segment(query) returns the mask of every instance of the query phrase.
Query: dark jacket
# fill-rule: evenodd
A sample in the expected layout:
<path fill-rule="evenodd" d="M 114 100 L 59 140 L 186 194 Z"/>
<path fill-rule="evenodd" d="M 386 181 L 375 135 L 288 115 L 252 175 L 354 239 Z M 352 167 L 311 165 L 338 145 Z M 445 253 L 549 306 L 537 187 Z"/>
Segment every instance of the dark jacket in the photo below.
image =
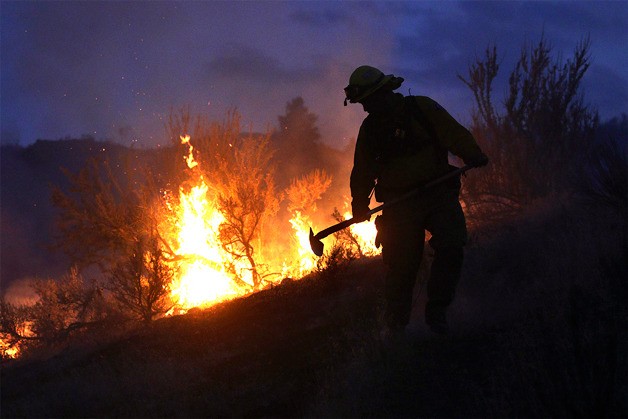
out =
<path fill-rule="evenodd" d="M 396 103 L 392 112 L 388 114 L 369 114 L 361 125 L 356 144 L 353 169 L 351 173 L 350 184 L 354 207 L 368 205 L 370 194 L 377 180 L 376 198 L 381 203 L 400 195 L 448 172 L 451 168 L 448 162 L 448 151 L 459 157 L 467 163 L 483 154 L 470 132 L 456 121 L 447 111 L 431 98 L 423 96 L 412 96 L 404 97 L 400 94 L 396 94 Z"/>

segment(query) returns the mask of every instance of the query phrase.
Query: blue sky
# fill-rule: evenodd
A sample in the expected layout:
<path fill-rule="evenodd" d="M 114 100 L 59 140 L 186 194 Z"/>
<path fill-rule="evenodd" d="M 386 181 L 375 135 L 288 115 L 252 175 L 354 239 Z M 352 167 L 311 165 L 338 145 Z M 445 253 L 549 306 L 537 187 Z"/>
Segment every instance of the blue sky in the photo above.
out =
<path fill-rule="evenodd" d="M 148 147 L 167 143 L 163 126 L 170 110 L 189 105 L 193 112 L 205 114 L 215 120 L 222 120 L 228 108 L 237 107 L 245 124 L 258 132 L 274 125 L 290 99 L 302 95 L 308 108 L 319 116 L 318 124 L 325 141 L 340 147 L 355 135 L 364 113 L 359 105 L 342 107 L 343 89 L 353 68 L 366 63 L 407 79 L 400 92 L 431 96 L 463 122 L 468 121 L 473 104 L 470 92 L 457 77 L 490 45 L 496 45 L 501 59 L 501 76 L 495 88 L 497 98 L 506 90 L 506 78 L 525 43 L 537 43 L 542 35 L 550 42 L 557 57 L 569 58 L 577 44 L 588 35 L 591 40 L 592 64 L 583 81 L 585 100 L 599 110 L 603 120 L 628 111 L 628 2 L 567 1 L 521 2 L 442 1 L 394 2 L 138 2 L 1 2 L 1 143 L 29 144 L 40 138 L 53 139 L 85 135 Z"/>

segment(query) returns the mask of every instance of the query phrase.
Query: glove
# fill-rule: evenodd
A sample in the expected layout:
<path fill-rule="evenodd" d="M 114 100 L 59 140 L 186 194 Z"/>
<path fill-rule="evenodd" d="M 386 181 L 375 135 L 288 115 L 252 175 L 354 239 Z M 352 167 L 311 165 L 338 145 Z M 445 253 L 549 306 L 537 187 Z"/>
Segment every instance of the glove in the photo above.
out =
<path fill-rule="evenodd" d="M 352 202 L 352 216 L 357 220 L 362 220 L 366 221 L 370 220 L 371 217 L 366 215 L 369 210 L 368 204 L 357 204 L 354 202 Z"/>
<path fill-rule="evenodd" d="M 489 160 L 487 156 L 483 153 L 480 153 L 480 154 L 476 156 L 468 161 L 465 161 L 465 163 L 471 166 L 476 168 L 478 167 L 482 167 L 487 165 Z"/>

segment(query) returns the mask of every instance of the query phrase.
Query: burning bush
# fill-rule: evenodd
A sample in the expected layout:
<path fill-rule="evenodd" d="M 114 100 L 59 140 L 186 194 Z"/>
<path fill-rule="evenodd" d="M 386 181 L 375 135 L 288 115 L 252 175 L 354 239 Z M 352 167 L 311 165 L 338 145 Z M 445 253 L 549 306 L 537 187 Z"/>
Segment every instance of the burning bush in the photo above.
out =
<path fill-rule="evenodd" d="M 165 314 L 173 308 L 174 304 L 171 294 L 171 285 L 177 269 L 177 264 L 168 263 L 165 257 L 165 253 L 154 236 L 147 241 L 143 240 L 136 241 L 136 247 L 132 253 L 114 266 L 109 275 L 106 287 L 110 291 L 122 310 L 141 320 L 148 322 L 157 316 Z"/>
<path fill-rule="evenodd" d="M 154 167 L 137 156 L 121 167 L 112 168 L 110 162 L 92 160 L 78 173 L 66 173 L 71 185 L 69 190 L 53 189 L 53 202 L 59 209 L 58 246 L 67 253 L 80 269 L 96 265 L 100 273 L 98 284 L 85 282 L 76 269 L 59 282 L 51 280 L 34 284 L 39 300 L 35 306 L 24 308 L 3 303 L 3 351 L 8 353 L 25 341 L 58 342 L 104 320 L 122 317 L 146 322 L 164 315 L 182 313 L 194 307 L 201 307 L 256 291 L 289 277 L 300 277 L 312 271 L 324 273 L 343 265 L 365 249 L 359 230 L 352 230 L 350 242 L 340 236 L 326 257 L 319 261 L 310 250 L 308 231 L 315 221 L 328 222 L 332 217 L 316 216 L 317 204 L 333 180 L 324 170 L 317 170 L 292 180 L 285 191 L 278 191 L 269 134 L 242 134 L 239 114 L 233 110 L 222 123 L 210 123 L 200 117 L 194 120 L 187 111 L 170 119 L 169 130 L 192 130 L 193 136 L 178 136 L 175 144 L 167 150 L 173 162 L 171 174 L 166 167 Z M 374 227 L 371 223 L 366 234 L 367 240 L 374 238 Z M 30 335 L 24 333 L 27 324 Z"/>
<path fill-rule="evenodd" d="M 58 344 L 62 344 L 72 337 L 105 321 L 109 314 L 106 302 L 101 289 L 96 283 L 85 280 L 75 267 L 66 275 L 59 280 L 35 280 L 31 285 L 37 297 L 36 303 L 30 305 L 24 304 L 16 305 L 2 300 L 1 305 L 1 324 L 0 341 L 2 345 L 2 358 L 16 358 L 22 351 L 27 351 L 39 347 L 51 347 Z"/>

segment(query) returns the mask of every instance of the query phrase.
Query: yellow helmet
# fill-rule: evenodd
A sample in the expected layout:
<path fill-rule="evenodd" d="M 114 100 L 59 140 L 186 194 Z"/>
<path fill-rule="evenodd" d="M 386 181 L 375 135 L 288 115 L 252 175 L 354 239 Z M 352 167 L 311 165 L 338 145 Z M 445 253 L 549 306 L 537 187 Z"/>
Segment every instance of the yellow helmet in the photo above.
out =
<path fill-rule="evenodd" d="M 350 77 L 348 86 L 344 88 L 346 97 L 343 104 L 346 106 L 348 101 L 351 103 L 356 103 L 370 95 L 390 82 L 392 90 L 399 88 L 404 80 L 403 78 L 392 75 L 384 75 L 384 73 L 375 67 L 364 65 L 354 70 Z"/>

